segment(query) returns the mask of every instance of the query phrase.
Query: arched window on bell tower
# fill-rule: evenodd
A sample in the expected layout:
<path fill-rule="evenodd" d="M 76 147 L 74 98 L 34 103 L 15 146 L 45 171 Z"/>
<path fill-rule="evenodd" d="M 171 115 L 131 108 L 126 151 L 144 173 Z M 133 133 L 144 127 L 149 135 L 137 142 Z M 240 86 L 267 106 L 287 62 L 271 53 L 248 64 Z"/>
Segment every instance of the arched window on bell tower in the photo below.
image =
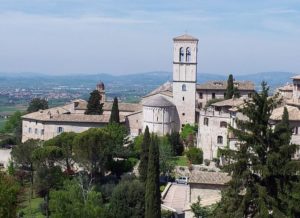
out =
<path fill-rule="evenodd" d="M 186 62 L 189 63 L 191 59 L 191 52 L 189 47 L 187 47 L 186 50 Z"/>
<path fill-rule="evenodd" d="M 182 86 L 182 91 L 186 91 L 186 85 L 184 83 Z"/>
<path fill-rule="evenodd" d="M 184 49 L 182 46 L 179 50 L 179 62 L 183 62 L 184 60 Z"/>

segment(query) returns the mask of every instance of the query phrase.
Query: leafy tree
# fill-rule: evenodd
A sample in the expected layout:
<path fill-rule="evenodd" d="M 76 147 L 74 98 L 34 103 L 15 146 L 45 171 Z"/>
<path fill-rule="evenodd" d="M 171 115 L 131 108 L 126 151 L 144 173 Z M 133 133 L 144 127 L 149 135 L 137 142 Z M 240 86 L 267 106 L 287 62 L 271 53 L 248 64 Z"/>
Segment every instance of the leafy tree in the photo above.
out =
<path fill-rule="evenodd" d="M 17 217 L 16 214 L 17 205 L 18 201 L 17 200 L 17 196 L 20 190 L 20 188 L 16 181 L 15 181 L 13 177 L 6 175 L 5 174 L 0 172 L 0 217 L 10 218 L 14 218 Z"/>
<path fill-rule="evenodd" d="M 167 137 L 162 137 L 160 138 L 159 139 L 159 159 L 160 173 L 163 175 L 170 175 L 170 174 L 173 170 L 175 166 L 173 161 L 172 158 L 173 157 L 172 150 L 171 146 Z"/>
<path fill-rule="evenodd" d="M 33 154 L 36 149 L 40 146 L 40 142 L 41 141 L 37 140 L 30 139 L 25 142 L 24 143 L 13 146 L 11 153 L 13 161 L 24 168 L 29 170 L 30 171 L 31 179 L 31 184 L 33 187 L 34 171 L 34 161 Z"/>
<path fill-rule="evenodd" d="M 232 180 L 228 183 L 228 187 L 222 195 L 222 199 L 217 210 L 216 217 L 299 217 L 300 213 L 299 208 L 300 196 L 292 194 L 294 188 L 299 191 L 299 162 L 292 159 L 297 147 L 296 145 L 290 144 L 291 131 L 288 125 L 288 112 L 285 110 L 282 120 L 274 129 L 269 122 L 272 111 L 279 103 L 276 95 L 273 97 L 269 97 L 267 84 L 263 82 L 261 93 L 255 93 L 251 101 L 247 101 L 244 107 L 239 110 L 248 118 L 245 120 L 237 120 L 237 129 L 230 127 L 230 131 L 238 138 L 239 144 L 239 148 L 236 150 L 227 149 L 221 150 L 223 157 L 227 160 L 228 164 L 224 166 L 224 170 L 232 175 Z"/>
<path fill-rule="evenodd" d="M 201 206 L 201 198 L 198 196 L 197 202 L 196 202 L 191 205 L 191 209 L 194 214 L 194 217 L 197 218 L 206 218 L 212 215 L 210 210 L 206 207 Z"/>
<path fill-rule="evenodd" d="M 196 133 L 197 133 L 198 129 L 197 125 L 186 124 L 183 128 L 180 134 L 181 138 L 187 147 L 188 146 L 194 146 Z"/>
<path fill-rule="evenodd" d="M 61 149 L 55 146 L 46 146 L 35 149 L 32 155 L 34 162 L 35 167 L 37 170 L 36 177 L 36 181 L 35 183 L 37 192 L 40 196 L 44 197 L 45 206 L 45 213 L 46 217 L 50 217 L 49 206 L 49 198 L 50 190 L 57 188 L 62 185 L 64 178 L 62 171 L 59 165 L 54 165 L 63 158 L 63 153 Z"/>
<path fill-rule="evenodd" d="M 6 121 L 2 130 L 1 131 L 1 132 L 6 133 L 13 133 L 15 137 L 17 142 L 19 142 L 21 141 L 22 133 L 22 118 L 21 120 L 22 113 L 20 111 L 16 111 L 13 115 L 9 117 L 7 121 Z"/>
<path fill-rule="evenodd" d="M 58 147 L 62 150 L 63 156 L 65 163 L 66 169 L 67 167 L 67 172 L 71 173 L 71 167 L 73 163 L 72 156 L 73 148 L 73 144 L 76 133 L 72 132 L 64 132 L 59 135 L 49 140 L 44 143 L 44 146 L 54 146 Z"/>
<path fill-rule="evenodd" d="M 126 217 L 137 218 L 144 217 L 145 209 L 145 201 L 144 203 L 145 189 L 144 184 L 137 180 L 132 180 L 134 181 L 124 181 L 117 185 L 113 192 L 110 202 L 109 213 L 109 218 L 121 218 Z"/>
<path fill-rule="evenodd" d="M 177 156 L 181 156 L 184 150 L 184 147 L 182 142 L 180 138 L 180 134 L 177 132 L 173 132 L 169 135 L 167 135 L 170 145 L 171 143 L 173 154 Z"/>
<path fill-rule="evenodd" d="M 145 218 L 160 218 L 161 216 L 161 203 L 160 199 L 161 197 L 160 193 L 159 180 L 159 155 L 158 140 L 157 136 L 153 135 L 151 137 L 151 142 L 149 148 L 148 168 L 147 173 L 146 187 L 145 198 Z"/>
<path fill-rule="evenodd" d="M 68 180 L 64 182 L 64 186 L 60 189 L 56 191 L 52 191 L 50 195 L 50 199 L 49 206 L 51 213 L 51 217 L 56 218 L 63 218 L 67 217 L 78 218 L 86 217 L 93 218 L 99 218 L 104 217 L 103 214 L 102 197 L 100 193 L 96 192 L 93 188 L 87 189 L 83 188 L 80 183 L 75 180 L 69 181 Z"/>
<path fill-rule="evenodd" d="M 48 104 L 47 100 L 39 98 L 35 98 L 33 99 L 32 99 L 28 106 L 27 111 L 29 113 L 35 112 L 39 110 L 44 110 L 49 108 L 48 105 Z"/>
<path fill-rule="evenodd" d="M 109 134 L 102 129 L 96 128 L 92 128 L 88 130 L 77 135 L 74 140 L 74 149 L 73 147 L 75 161 L 82 166 L 89 172 L 90 172 L 92 177 L 99 175 L 103 175 L 107 168 L 109 163 L 112 159 L 112 150 L 109 145 L 110 139 Z"/>
<path fill-rule="evenodd" d="M 103 103 L 99 102 L 101 101 L 101 97 L 100 93 L 96 90 L 94 90 L 94 91 L 90 93 L 90 95 L 87 106 L 87 111 L 86 109 L 85 114 L 90 115 L 101 115 L 103 113 L 102 106 L 103 108 Z"/>
<path fill-rule="evenodd" d="M 203 162 L 203 153 L 202 149 L 194 147 L 192 147 L 188 149 L 185 153 L 189 161 L 193 164 L 202 164 Z"/>
<path fill-rule="evenodd" d="M 148 160 L 149 150 L 150 142 L 151 140 L 148 126 L 146 126 L 145 132 L 143 138 L 142 144 L 141 145 L 141 149 L 140 160 L 139 169 L 140 181 L 145 182 L 146 182 L 147 177 L 148 165 Z"/>
<path fill-rule="evenodd" d="M 119 98 L 115 97 L 113 102 L 112 109 L 109 122 L 112 123 L 120 123 L 119 111 L 118 106 L 118 99 Z"/>

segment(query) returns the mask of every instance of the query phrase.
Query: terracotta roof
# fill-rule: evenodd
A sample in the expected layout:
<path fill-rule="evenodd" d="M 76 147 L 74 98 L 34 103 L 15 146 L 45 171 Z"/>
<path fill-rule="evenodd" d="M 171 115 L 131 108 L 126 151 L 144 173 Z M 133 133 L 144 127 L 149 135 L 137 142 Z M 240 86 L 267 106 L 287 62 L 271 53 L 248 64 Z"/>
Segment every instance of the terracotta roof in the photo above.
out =
<path fill-rule="evenodd" d="M 276 120 L 278 121 L 282 119 L 283 111 L 284 111 L 284 107 L 286 107 L 288 111 L 289 115 L 289 120 L 292 121 L 300 121 L 300 112 L 299 108 L 294 106 L 289 105 L 285 105 L 287 106 L 284 106 L 274 109 L 270 118 L 272 120 Z"/>
<path fill-rule="evenodd" d="M 161 94 L 171 97 L 173 96 L 173 92 L 172 83 L 168 81 L 168 82 L 165 83 L 152 91 L 145 96 L 143 98 L 158 94 Z"/>
<path fill-rule="evenodd" d="M 86 110 L 87 106 L 87 101 L 81 99 L 77 99 L 77 100 L 72 101 L 74 104 L 74 108 L 77 110 Z"/>
<path fill-rule="evenodd" d="M 128 112 L 133 112 L 137 111 L 142 110 L 142 105 L 138 104 L 130 103 L 118 103 L 118 104 L 119 111 Z M 106 111 L 111 111 L 112 109 L 113 102 L 105 102 L 103 106 L 103 110 Z"/>
<path fill-rule="evenodd" d="M 224 90 L 224 92 L 227 88 L 227 81 L 211 81 L 201 84 L 197 84 L 197 90 Z M 239 89 L 237 90 L 245 90 L 254 91 L 255 89 L 254 83 L 253 83 L 250 81 L 234 81 L 235 86 Z"/>
<path fill-rule="evenodd" d="M 173 38 L 174 41 L 198 41 L 198 39 L 190 35 L 186 34 Z"/>
<path fill-rule="evenodd" d="M 212 106 L 223 107 L 229 106 L 230 107 L 237 107 L 243 104 L 244 102 L 244 98 L 231 98 L 233 99 L 228 99 L 223 101 L 217 102 L 212 104 Z"/>
<path fill-rule="evenodd" d="M 288 84 L 284 86 L 278 88 L 278 90 L 283 91 L 293 91 L 293 85 L 292 84 Z"/>
<path fill-rule="evenodd" d="M 300 75 L 296 75 L 296 76 L 291 77 L 291 79 L 297 79 L 295 80 L 300 79 Z"/>
<path fill-rule="evenodd" d="M 192 172 L 188 181 L 190 182 L 188 183 L 204 184 L 223 185 L 224 185 L 231 180 L 231 178 L 227 173 L 217 172 L 198 171 L 196 172 Z"/>
<path fill-rule="evenodd" d="M 150 98 L 150 99 L 143 103 L 143 106 L 156 107 L 171 107 L 175 106 L 174 104 L 165 98 L 161 96 L 154 96 Z"/>

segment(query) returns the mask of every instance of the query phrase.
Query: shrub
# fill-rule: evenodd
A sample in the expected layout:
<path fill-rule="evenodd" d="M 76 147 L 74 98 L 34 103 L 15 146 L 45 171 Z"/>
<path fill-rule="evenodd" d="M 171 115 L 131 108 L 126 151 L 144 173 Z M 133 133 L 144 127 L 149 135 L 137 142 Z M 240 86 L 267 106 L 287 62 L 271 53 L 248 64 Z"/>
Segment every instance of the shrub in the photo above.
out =
<path fill-rule="evenodd" d="M 193 164 L 202 164 L 203 162 L 203 153 L 202 149 L 194 147 L 189 148 L 186 152 L 186 155 L 189 161 Z"/>
<path fill-rule="evenodd" d="M 207 166 L 211 165 L 210 164 L 210 160 L 208 159 L 204 159 L 204 164 Z"/>

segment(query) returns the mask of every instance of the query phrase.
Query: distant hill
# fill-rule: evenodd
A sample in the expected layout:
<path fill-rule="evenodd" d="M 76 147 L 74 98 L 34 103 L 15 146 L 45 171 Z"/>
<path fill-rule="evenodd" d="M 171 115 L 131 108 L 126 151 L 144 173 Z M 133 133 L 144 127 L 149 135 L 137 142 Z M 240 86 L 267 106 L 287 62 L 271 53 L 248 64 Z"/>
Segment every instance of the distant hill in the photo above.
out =
<path fill-rule="evenodd" d="M 127 87 L 136 86 L 155 87 L 167 81 L 172 81 L 172 76 L 171 72 L 157 71 L 159 72 L 151 72 L 135 74 L 122 75 L 97 74 L 93 75 L 89 74 L 85 75 L 49 75 L 33 73 L 20 73 L 16 74 L 0 73 L 0 86 L 5 87 L 42 87 L 54 85 L 58 85 L 94 87 L 97 82 L 101 80 L 106 84 L 109 84 L 115 86 L 129 86 Z M 294 76 L 295 74 L 288 72 L 264 72 L 260 73 L 257 73 L 245 75 L 234 75 L 236 80 L 253 81 L 258 88 L 262 80 L 267 81 L 271 88 L 274 89 L 291 81 L 290 77 Z M 228 76 L 224 75 L 202 73 L 198 73 L 198 83 L 202 83 L 213 80 L 226 80 Z"/>

